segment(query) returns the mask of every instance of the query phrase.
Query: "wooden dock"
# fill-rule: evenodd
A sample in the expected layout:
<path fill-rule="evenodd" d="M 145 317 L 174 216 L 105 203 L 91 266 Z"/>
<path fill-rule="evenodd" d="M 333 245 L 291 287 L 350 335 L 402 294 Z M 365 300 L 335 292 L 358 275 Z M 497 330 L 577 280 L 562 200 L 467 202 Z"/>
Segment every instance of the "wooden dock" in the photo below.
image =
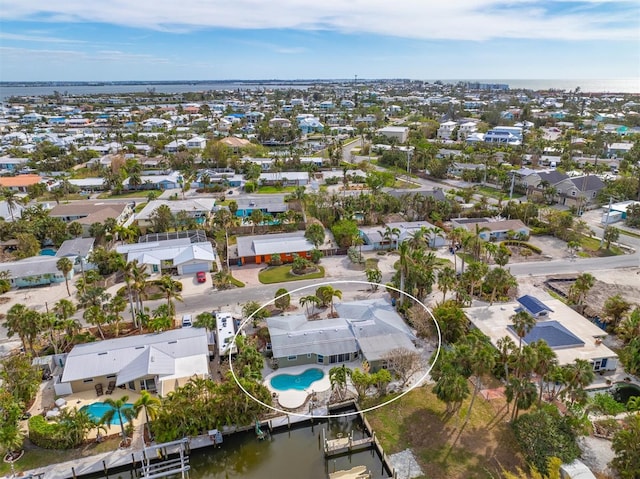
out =
<path fill-rule="evenodd" d="M 324 429 L 322 431 L 322 436 L 324 447 L 324 451 L 325 457 L 329 457 L 346 453 L 348 453 L 371 448 L 374 443 L 375 445 L 375 434 L 371 437 L 367 437 L 360 439 L 353 439 L 352 433 L 348 437 L 332 439 L 326 439 Z"/>

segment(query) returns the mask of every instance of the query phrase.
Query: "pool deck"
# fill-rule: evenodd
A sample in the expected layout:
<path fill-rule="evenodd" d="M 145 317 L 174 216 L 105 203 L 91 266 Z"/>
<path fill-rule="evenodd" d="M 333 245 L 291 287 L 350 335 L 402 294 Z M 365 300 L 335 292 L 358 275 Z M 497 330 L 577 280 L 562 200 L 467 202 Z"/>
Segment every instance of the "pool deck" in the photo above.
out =
<path fill-rule="evenodd" d="M 78 392 L 65 396 L 61 396 L 67 403 L 59 409 L 67 409 L 76 408 L 79 410 L 83 407 L 98 402 L 102 402 L 108 398 L 115 400 L 122 398 L 124 396 L 128 396 L 127 403 L 134 403 L 140 396 L 137 392 L 115 388 L 111 395 L 104 394 L 98 397 L 95 390 Z M 43 413 L 54 408 L 55 404 L 35 404 L 29 411 L 33 415 Z M 115 424 L 105 425 L 107 429 L 106 435 L 103 431 L 102 436 L 109 436 L 122 433 L 119 423 Z M 143 413 L 133 420 L 134 429 L 145 423 L 145 416 Z M 97 434 L 97 429 L 92 429 L 87 435 L 88 440 L 96 439 Z"/>
<path fill-rule="evenodd" d="M 267 375 L 264 379 L 264 384 L 272 394 L 277 401 L 279 405 L 286 409 L 296 409 L 304 405 L 310 394 L 329 390 L 331 386 L 329 378 L 329 371 L 332 367 L 316 364 L 309 364 L 282 368 L 280 368 Z M 275 389 L 271 386 L 271 379 L 275 376 L 283 374 L 297 375 L 309 369 L 319 369 L 323 371 L 324 375 L 321 379 L 313 382 L 309 387 L 304 390 L 294 390 L 294 389 L 283 391 Z"/>

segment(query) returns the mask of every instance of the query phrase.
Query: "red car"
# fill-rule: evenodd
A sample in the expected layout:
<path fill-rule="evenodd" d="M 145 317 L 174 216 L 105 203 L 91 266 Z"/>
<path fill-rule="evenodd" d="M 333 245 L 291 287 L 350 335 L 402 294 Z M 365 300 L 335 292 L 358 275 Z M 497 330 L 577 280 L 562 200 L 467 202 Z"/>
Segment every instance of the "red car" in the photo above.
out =
<path fill-rule="evenodd" d="M 206 281 L 206 273 L 202 271 L 196 274 L 196 276 L 198 283 L 205 283 Z"/>

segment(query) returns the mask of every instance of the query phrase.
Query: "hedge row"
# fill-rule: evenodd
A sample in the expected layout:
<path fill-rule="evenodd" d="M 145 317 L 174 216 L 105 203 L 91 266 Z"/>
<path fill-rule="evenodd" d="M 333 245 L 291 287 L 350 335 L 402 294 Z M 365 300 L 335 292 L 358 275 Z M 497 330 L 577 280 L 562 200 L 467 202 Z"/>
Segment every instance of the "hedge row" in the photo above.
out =
<path fill-rule="evenodd" d="M 524 241 L 512 240 L 507 240 L 502 242 L 499 244 L 506 246 L 517 246 L 527 248 L 536 253 L 541 254 L 542 252 L 541 248 L 531 244 Z"/>
<path fill-rule="evenodd" d="M 29 438 L 31 442 L 37 446 L 47 449 L 68 449 L 76 446 L 76 444 L 71 444 L 72 440 L 66 433 L 65 428 L 57 422 L 53 421 L 48 421 L 41 415 L 35 415 L 30 418 L 28 423 L 29 431 Z"/>

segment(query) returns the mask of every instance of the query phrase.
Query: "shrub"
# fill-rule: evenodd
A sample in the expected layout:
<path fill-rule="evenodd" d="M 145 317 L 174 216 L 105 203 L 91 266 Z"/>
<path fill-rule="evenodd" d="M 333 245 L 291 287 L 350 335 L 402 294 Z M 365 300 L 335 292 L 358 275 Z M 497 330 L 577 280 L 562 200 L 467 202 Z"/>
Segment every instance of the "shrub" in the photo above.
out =
<path fill-rule="evenodd" d="M 282 265 L 282 259 L 280 254 L 273 254 L 271 257 L 269 264 L 272 266 L 278 266 Z"/>
<path fill-rule="evenodd" d="M 603 414 L 608 415 L 614 416 L 625 411 L 626 409 L 624 405 L 616 401 L 610 394 L 606 393 L 597 393 L 591 400 L 592 405 L 592 409 Z"/>
<path fill-rule="evenodd" d="M 546 473 L 549 457 L 558 457 L 565 463 L 570 463 L 580 455 L 580 450 L 576 442 L 575 434 L 572 430 L 566 418 L 561 416 L 556 410 L 545 408 L 533 412 L 524 414 L 515 420 L 512 426 L 517 440 L 528 462 L 537 468 L 541 472 Z"/>
<path fill-rule="evenodd" d="M 522 248 L 526 248 L 538 254 L 541 254 L 542 252 L 541 248 L 531 244 L 524 241 L 514 240 L 508 240 L 501 242 L 500 245 L 509 246 L 517 246 Z"/>
<path fill-rule="evenodd" d="M 47 449 L 69 449 L 78 445 L 73 443 L 70 436 L 66 434 L 66 428 L 57 422 L 50 422 L 40 415 L 30 417 L 28 422 L 29 434 L 29 438 L 32 443 L 40 447 Z"/>

